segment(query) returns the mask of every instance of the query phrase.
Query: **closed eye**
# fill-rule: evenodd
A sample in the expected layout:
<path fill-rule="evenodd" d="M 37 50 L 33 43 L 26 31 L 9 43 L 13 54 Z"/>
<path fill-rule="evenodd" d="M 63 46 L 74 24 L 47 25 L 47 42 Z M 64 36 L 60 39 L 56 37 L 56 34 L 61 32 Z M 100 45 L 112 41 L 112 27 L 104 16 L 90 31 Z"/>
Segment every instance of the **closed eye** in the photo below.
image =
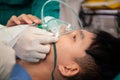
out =
<path fill-rule="evenodd" d="M 73 38 L 74 41 L 76 41 L 76 35 L 74 35 Z"/>

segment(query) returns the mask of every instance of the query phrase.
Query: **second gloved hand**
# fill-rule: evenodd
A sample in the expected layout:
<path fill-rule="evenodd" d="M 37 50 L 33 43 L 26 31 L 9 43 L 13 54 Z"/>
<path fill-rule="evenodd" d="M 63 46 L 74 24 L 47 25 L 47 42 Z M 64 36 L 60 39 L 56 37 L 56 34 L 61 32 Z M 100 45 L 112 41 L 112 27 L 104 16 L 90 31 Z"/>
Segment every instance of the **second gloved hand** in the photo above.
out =
<path fill-rule="evenodd" d="M 58 39 L 55 37 L 54 37 L 52 33 L 48 32 L 45 30 L 34 27 L 27 27 L 29 28 L 25 28 L 27 29 L 22 32 L 24 33 L 21 33 L 19 38 L 13 48 L 15 49 L 16 53 L 17 56 L 22 59 L 29 62 L 37 62 L 41 59 L 44 59 L 45 58 L 47 53 L 49 52 L 50 48 L 50 43 L 56 42 Z"/>

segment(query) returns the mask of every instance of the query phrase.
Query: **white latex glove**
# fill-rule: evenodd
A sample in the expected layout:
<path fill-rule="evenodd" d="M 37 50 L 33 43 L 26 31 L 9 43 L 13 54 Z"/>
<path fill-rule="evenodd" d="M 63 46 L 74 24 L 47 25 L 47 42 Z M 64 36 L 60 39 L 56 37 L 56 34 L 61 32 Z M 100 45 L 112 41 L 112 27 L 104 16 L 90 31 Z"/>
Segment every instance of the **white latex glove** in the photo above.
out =
<path fill-rule="evenodd" d="M 4 42 L 0 42 L 0 80 L 9 80 L 10 74 L 15 63 L 15 53 L 13 49 L 8 46 L 9 45 L 2 43 Z"/>
<path fill-rule="evenodd" d="M 50 48 L 50 43 L 56 42 L 58 39 L 55 37 L 54 37 L 52 33 L 48 32 L 45 30 L 34 27 L 29 27 L 25 29 L 20 36 L 13 48 L 15 49 L 16 53 L 17 56 L 26 61 L 31 62 L 37 62 L 41 59 L 44 59 L 45 58 L 47 53 L 49 52 Z"/>

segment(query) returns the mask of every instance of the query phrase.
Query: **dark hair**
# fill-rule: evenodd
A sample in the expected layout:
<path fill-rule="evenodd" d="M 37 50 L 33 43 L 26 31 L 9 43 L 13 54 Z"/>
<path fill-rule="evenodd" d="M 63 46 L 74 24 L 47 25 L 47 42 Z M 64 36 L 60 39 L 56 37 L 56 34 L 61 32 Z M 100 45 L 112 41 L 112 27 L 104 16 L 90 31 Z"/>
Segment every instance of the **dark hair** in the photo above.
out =
<path fill-rule="evenodd" d="M 79 65 L 81 69 L 79 73 L 76 75 L 68 78 L 68 80 L 100 80 L 100 77 L 99 72 L 97 68 L 97 64 L 96 66 L 94 59 L 89 55 L 87 55 L 81 58 L 76 58 L 75 60 Z"/>
<path fill-rule="evenodd" d="M 82 69 L 82 71 L 76 75 L 72 77 L 69 77 L 68 80 L 113 80 L 116 75 L 120 72 L 120 65 L 119 60 L 120 62 L 120 55 L 119 57 L 120 51 L 119 52 L 120 48 L 120 41 L 119 39 L 114 37 L 108 33 L 103 31 L 100 31 L 96 30 L 98 31 L 94 32 L 96 35 L 96 36 L 93 40 L 93 42 L 86 51 L 86 53 L 89 54 L 84 57 L 82 58 L 77 58 L 76 61 L 80 66 Z"/>
<path fill-rule="evenodd" d="M 113 80 L 116 75 L 120 72 L 120 61 L 119 63 L 120 59 L 120 55 L 119 57 L 120 51 L 120 39 L 117 38 L 106 32 L 102 31 L 96 31 L 95 33 L 96 35 L 96 39 L 95 37 L 94 41 L 87 50 L 86 49 L 87 54 L 91 55 L 94 59 L 96 64 L 97 64 L 100 71 L 100 74 L 102 78 L 102 80 Z"/>

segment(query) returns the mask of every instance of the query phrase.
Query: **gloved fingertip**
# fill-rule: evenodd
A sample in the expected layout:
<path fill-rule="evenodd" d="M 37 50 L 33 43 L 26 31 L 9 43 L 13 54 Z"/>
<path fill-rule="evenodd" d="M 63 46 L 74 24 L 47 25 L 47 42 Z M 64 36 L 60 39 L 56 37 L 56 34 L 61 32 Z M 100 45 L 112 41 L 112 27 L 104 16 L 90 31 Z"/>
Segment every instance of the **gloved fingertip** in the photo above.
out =
<path fill-rule="evenodd" d="M 50 32 L 46 35 L 49 35 L 54 36 L 54 34 Z"/>
<path fill-rule="evenodd" d="M 41 59 L 37 59 L 33 62 L 39 62 L 40 60 Z"/>
<path fill-rule="evenodd" d="M 57 37 L 55 37 L 55 39 L 57 42 L 59 38 Z"/>
<path fill-rule="evenodd" d="M 58 37 L 53 37 L 52 41 L 55 42 L 59 41 L 58 40 Z"/>
<path fill-rule="evenodd" d="M 29 62 L 35 62 L 36 63 L 40 61 L 40 59 L 35 58 L 31 58 L 29 59 L 23 59 L 24 61 Z"/>
<path fill-rule="evenodd" d="M 40 59 L 45 59 L 46 58 L 46 54 L 43 54 Z"/>

